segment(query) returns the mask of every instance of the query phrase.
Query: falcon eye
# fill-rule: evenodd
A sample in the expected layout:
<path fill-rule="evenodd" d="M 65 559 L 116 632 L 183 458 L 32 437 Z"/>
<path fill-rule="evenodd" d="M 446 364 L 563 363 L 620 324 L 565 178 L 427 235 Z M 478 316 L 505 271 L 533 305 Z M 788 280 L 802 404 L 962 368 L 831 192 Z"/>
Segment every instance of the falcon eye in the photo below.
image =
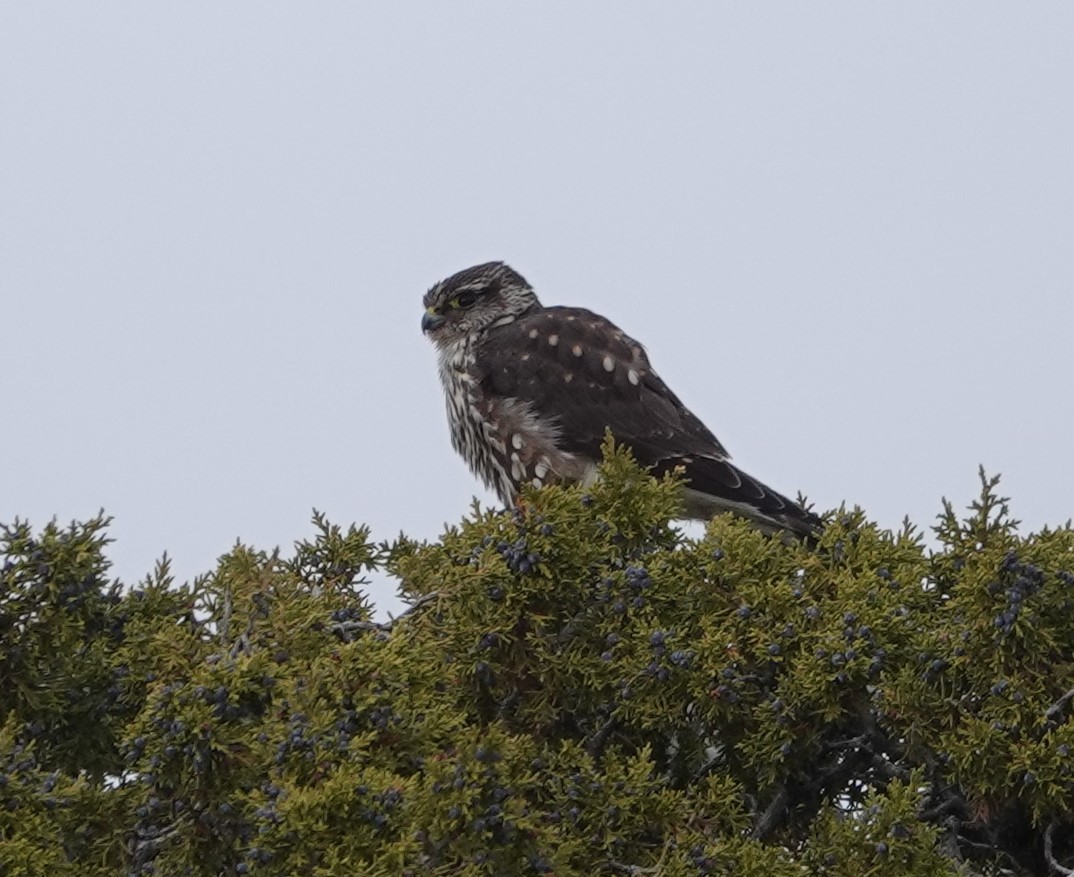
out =
<path fill-rule="evenodd" d="M 449 306 L 454 309 L 460 309 L 467 308 L 473 305 L 477 299 L 477 295 L 472 292 L 464 292 L 449 301 Z"/>

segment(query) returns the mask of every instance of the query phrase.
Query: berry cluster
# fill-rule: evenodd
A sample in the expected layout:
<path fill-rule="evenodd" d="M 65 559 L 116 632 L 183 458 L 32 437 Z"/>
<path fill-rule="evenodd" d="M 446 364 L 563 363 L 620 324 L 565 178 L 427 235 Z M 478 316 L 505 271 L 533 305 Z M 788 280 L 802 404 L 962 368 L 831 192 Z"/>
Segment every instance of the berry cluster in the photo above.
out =
<path fill-rule="evenodd" d="M 1033 564 L 1021 562 L 1014 551 L 1007 553 L 1000 566 L 1000 577 L 988 587 L 989 593 L 995 596 L 1003 593 L 1006 599 L 1005 607 L 993 618 L 993 624 L 998 630 L 1001 637 L 1009 635 L 1014 631 L 1016 623 L 1025 608 L 1025 603 L 1031 596 L 1039 591 L 1044 581 L 1044 572 Z"/>
<path fill-rule="evenodd" d="M 359 785 L 355 790 L 356 795 L 364 802 L 359 808 L 358 815 L 360 820 L 371 827 L 377 835 L 386 831 L 390 826 L 391 814 L 400 807 L 403 799 L 402 792 L 395 788 L 390 788 L 371 794 L 366 786 Z"/>
<path fill-rule="evenodd" d="M 308 718 L 302 711 L 290 714 L 287 735 L 278 745 L 275 760 L 276 765 L 284 765 L 292 756 L 297 755 L 309 762 L 314 761 L 317 742 L 316 735 L 311 732 Z"/>
<path fill-rule="evenodd" d="M 651 655 L 651 659 L 644 671 L 646 675 L 656 678 L 659 682 L 664 682 L 670 679 L 673 669 L 689 670 L 694 661 L 694 654 L 691 650 L 679 649 L 669 651 L 668 644 L 675 634 L 673 630 L 666 631 L 657 629 L 649 635 L 649 644 Z"/>
<path fill-rule="evenodd" d="M 501 539 L 496 545 L 496 550 L 503 558 L 511 571 L 520 575 L 528 575 L 533 573 L 541 561 L 541 557 L 539 553 L 531 551 L 526 536 L 521 536 L 511 543 Z"/>

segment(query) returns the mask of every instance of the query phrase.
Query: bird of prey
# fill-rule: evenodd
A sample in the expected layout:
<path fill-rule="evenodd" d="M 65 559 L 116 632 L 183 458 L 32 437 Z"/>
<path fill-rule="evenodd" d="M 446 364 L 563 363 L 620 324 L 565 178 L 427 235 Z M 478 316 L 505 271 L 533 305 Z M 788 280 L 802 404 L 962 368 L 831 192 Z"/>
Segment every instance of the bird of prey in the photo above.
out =
<path fill-rule="evenodd" d="M 543 305 L 524 277 L 503 262 L 488 262 L 461 271 L 433 285 L 425 295 L 421 327 L 437 348 L 441 381 L 445 393 L 452 444 L 475 474 L 509 506 L 517 500 L 522 484 L 589 483 L 595 479 L 606 429 L 656 476 L 680 466 L 687 483 L 684 492 L 685 517 L 702 520 L 727 510 L 747 518 L 766 533 L 784 532 L 808 539 L 819 531 L 819 518 L 739 469 L 710 430 L 686 408 L 652 368 L 644 348 L 603 316 L 581 308 Z"/>

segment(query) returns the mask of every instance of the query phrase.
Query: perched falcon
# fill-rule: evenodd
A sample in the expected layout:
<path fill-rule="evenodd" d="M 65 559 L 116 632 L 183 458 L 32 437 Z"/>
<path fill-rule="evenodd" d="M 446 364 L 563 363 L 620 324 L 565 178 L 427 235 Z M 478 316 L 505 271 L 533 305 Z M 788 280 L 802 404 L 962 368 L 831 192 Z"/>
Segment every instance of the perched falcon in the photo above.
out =
<path fill-rule="evenodd" d="M 474 472 L 509 505 L 516 500 L 521 484 L 588 483 L 595 478 L 606 428 L 656 475 L 681 466 L 687 481 L 684 511 L 687 517 L 704 520 L 727 510 L 746 517 L 766 532 L 786 531 L 805 538 L 817 533 L 820 519 L 737 468 L 720 442 L 680 401 L 653 370 L 643 347 L 605 318 L 582 308 L 543 306 L 526 280 L 503 262 L 491 262 L 464 270 L 434 285 L 424 296 L 423 330 L 436 346 L 453 445 Z"/>

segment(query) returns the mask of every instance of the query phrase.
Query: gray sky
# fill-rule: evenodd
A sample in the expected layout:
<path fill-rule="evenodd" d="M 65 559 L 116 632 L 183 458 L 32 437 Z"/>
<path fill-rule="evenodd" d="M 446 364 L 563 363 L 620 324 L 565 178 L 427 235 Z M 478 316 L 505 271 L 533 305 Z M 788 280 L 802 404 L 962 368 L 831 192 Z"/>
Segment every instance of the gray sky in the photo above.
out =
<path fill-rule="evenodd" d="M 265 549 L 310 536 L 314 506 L 339 523 L 368 522 L 376 537 L 433 537 L 463 514 L 479 487 L 450 449 L 433 351 L 419 331 L 421 293 L 437 279 L 476 262 L 504 258 L 531 280 L 544 300 L 600 310 L 647 345 L 655 368 L 751 473 L 786 493 L 802 489 L 823 509 L 848 499 L 891 528 L 905 515 L 928 526 L 946 495 L 963 505 L 975 496 L 977 463 L 1000 473 L 1026 526 L 1063 523 L 1073 513 L 1074 358 L 1074 3 L 912 3 L 283 3 L 258 2 L 5 3 L 0 8 L 0 372 L 4 379 L 0 456 L 0 521 L 86 518 L 102 507 L 115 517 L 111 555 L 123 580 L 139 579 L 167 549 L 181 580 L 210 569 L 236 538 Z M 378 579 L 373 594 L 383 610 L 397 607 L 390 582 Z"/>

